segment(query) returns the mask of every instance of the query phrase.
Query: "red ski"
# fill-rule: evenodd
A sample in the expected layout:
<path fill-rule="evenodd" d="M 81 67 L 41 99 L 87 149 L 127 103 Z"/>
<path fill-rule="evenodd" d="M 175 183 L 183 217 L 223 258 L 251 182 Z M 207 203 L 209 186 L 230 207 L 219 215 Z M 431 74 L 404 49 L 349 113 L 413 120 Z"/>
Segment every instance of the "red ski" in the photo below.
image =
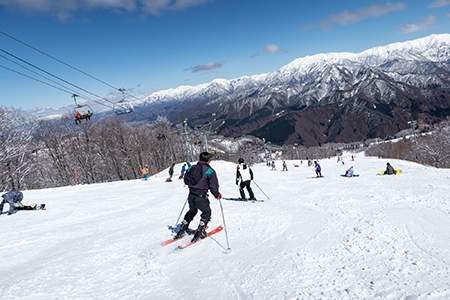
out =
<path fill-rule="evenodd" d="M 213 235 L 222 231 L 224 226 L 220 225 L 218 226 L 212 230 L 208 232 L 207 233 L 207 237 L 209 237 Z M 183 245 L 180 245 L 176 248 L 180 249 L 184 249 L 200 241 L 201 241 L 201 239 L 195 242 L 190 241 L 187 243 Z"/>
<path fill-rule="evenodd" d="M 182 239 L 183 238 L 187 235 L 191 235 L 195 233 L 195 230 L 193 230 L 189 229 L 189 232 L 188 232 L 183 236 L 181 238 L 175 239 L 176 238 L 171 238 L 167 240 L 162 242 L 161 245 L 162 247 L 163 245 L 163 247 L 171 244 L 177 241 Z"/>
<path fill-rule="evenodd" d="M 176 239 L 172 238 L 170 239 L 169 239 L 165 241 L 164 240 L 161 244 L 162 247 L 163 245 L 163 247 L 173 243 L 178 240 L 180 239 Z"/>

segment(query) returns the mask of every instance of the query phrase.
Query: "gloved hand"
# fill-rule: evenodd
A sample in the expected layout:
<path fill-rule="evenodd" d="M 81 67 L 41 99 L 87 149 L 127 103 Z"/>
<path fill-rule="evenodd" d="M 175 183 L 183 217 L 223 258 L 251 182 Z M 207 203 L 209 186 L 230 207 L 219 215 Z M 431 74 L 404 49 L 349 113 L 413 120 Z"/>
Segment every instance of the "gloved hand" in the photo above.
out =
<path fill-rule="evenodd" d="M 219 200 L 223 197 L 222 196 L 220 192 L 214 197 L 218 200 Z"/>
<path fill-rule="evenodd" d="M 236 180 L 236 185 L 239 185 L 239 182 L 240 181 Z"/>

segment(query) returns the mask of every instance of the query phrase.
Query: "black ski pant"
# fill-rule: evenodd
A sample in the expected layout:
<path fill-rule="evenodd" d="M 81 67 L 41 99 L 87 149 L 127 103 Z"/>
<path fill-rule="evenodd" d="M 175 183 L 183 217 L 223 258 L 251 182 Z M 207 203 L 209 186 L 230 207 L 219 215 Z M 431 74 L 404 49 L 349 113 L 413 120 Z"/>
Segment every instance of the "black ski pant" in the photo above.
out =
<path fill-rule="evenodd" d="M 316 170 L 316 173 L 317 177 L 322 177 L 322 175 L 320 170 Z"/>
<path fill-rule="evenodd" d="M 251 180 L 247 180 L 240 183 L 240 187 L 239 191 L 242 199 L 245 199 L 245 195 L 244 188 L 246 188 L 249 194 L 249 198 L 252 199 L 256 198 L 255 197 L 253 192 L 250 186 Z"/>
<path fill-rule="evenodd" d="M 189 223 L 194 219 L 199 209 L 202 213 L 201 214 L 201 221 L 202 221 L 206 224 L 210 221 L 211 217 L 211 212 L 210 203 L 207 194 L 201 195 L 190 192 L 188 198 L 189 210 L 185 215 L 184 220 L 188 223 Z"/>

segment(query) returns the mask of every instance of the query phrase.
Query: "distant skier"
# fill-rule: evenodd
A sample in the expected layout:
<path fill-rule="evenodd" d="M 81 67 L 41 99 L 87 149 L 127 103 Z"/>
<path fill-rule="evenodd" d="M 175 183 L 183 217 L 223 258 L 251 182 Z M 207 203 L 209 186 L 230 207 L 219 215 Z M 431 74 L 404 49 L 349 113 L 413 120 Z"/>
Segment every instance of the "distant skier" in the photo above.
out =
<path fill-rule="evenodd" d="M 256 200 L 253 192 L 250 185 L 254 177 L 253 172 L 250 167 L 246 164 L 245 163 L 243 158 L 239 158 L 236 173 L 236 185 L 239 185 L 239 190 L 241 198 L 241 200 L 246 200 L 244 189 L 245 188 L 246 188 L 249 195 L 249 200 Z"/>
<path fill-rule="evenodd" d="M 180 239 L 186 232 L 189 227 L 189 225 L 199 210 L 202 212 L 200 222 L 192 240 L 193 242 L 207 237 L 206 227 L 211 217 L 210 203 L 208 197 L 208 189 L 218 201 L 222 196 L 219 190 L 219 185 L 216 173 L 213 168 L 209 166 L 212 156 L 213 155 L 207 152 L 202 152 L 199 157 L 199 160 L 197 164 L 188 169 L 184 177 L 184 182 L 189 188 L 188 202 L 189 204 L 189 210 L 185 215 L 180 228 L 174 239 Z"/>
<path fill-rule="evenodd" d="M 351 158 L 352 161 L 354 161 L 354 155 L 352 155 Z"/>
<path fill-rule="evenodd" d="M 174 173 L 174 169 L 175 163 L 172 163 L 170 167 L 168 172 L 169 174 L 169 178 L 166 179 L 167 182 L 172 182 L 172 178 Z"/>
<path fill-rule="evenodd" d="M 275 161 L 272 161 L 271 163 L 271 167 L 272 169 L 270 170 L 274 170 L 272 171 L 276 170 Z"/>
<path fill-rule="evenodd" d="M 283 160 L 283 167 L 282 171 L 288 171 L 287 165 L 286 161 Z"/>
<path fill-rule="evenodd" d="M 315 171 L 317 177 L 323 177 L 321 173 L 321 167 L 317 161 L 314 161 Z"/>
<path fill-rule="evenodd" d="M 19 191 L 11 191 L 2 195 L 2 200 L 0 203 L 0 214 L 3 213 L 3 208 L 5 203 L 9 204 L 9 208 L 8 215 L 14 214 L 15 213 L 19 210 L 30 210 L 45 209 L 45 204 L 42 204 L 38 206 L 37 204 L 31 205 L 25 205 L 20 202 L 23 200 L 23 193 Z"/>
<path fill-rule="evenodd" d="M 180 174 L 179 179 L 183 179 L 186 172 L 191 166 L 189 162 L 185 162 L 182 167 L 181 169 L 181 173 Z"/>
<path fill-rule="evenodd" d="M 383 174 L 386 175 L 395 175 L 396 173 L 395 169 L 393 168 L 389 162 L 388 162 L 386 166 L 386 168 Z"/>

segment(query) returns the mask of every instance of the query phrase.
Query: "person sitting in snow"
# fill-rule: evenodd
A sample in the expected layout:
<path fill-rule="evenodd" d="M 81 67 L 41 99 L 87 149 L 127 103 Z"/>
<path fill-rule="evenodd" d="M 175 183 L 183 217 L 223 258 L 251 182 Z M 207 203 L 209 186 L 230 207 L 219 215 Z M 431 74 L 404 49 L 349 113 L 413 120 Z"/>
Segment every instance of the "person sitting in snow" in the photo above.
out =
<path fill-rule="evenodd" d="M 353 177 L 354 175 L 354 169 L 352 165 L 345 173 L 345 177 Z"/>
<path fill-rule="evenodd" d="M 388 162 L 386 166 L 386 169 L 383 174 L 386 175 L 395 175 L 396 173 L 395 169 L 392 166 L 389 162 Z"/>
<path fill-rule="evenodd" d="M 243 158 L 239 158 L 236 173 L 236 185 L 239 185 L 239 190 L 241 198 L 241 200 L 246 200 L 244 189 L 245 188 L 246 188 L 249 195 L 249 200 L 256 200 L 253 192 L 250 185 L 252 180 L 253 180 L 253 172 L 250 167 L 246 164 L 245 165 L 244 160 Z"/>
<path fill-rule="evenodd" d="M 15 213 L 19 210 L 28 210 L 45 209 L 45 204 L 42 204 L 38 206 L 37 204 L 31 205 L 25 205 L 20 202 L 23 200 L 23 193 L 19 191 L 11 191 L 2 195 L 2 200 L 0 203 L 0 214 L 3 213 L 3 208 L 5 203 L 9 204 L 9 208 L 8 215 L 14 214 Z"/>
<path fill-rule="evenodd" d="M 321 167 L 318 162 L 319 161 L 314 161 L 315 170 L 317 178 L 318 177 L 323 177 L 321 173 Z"/>

